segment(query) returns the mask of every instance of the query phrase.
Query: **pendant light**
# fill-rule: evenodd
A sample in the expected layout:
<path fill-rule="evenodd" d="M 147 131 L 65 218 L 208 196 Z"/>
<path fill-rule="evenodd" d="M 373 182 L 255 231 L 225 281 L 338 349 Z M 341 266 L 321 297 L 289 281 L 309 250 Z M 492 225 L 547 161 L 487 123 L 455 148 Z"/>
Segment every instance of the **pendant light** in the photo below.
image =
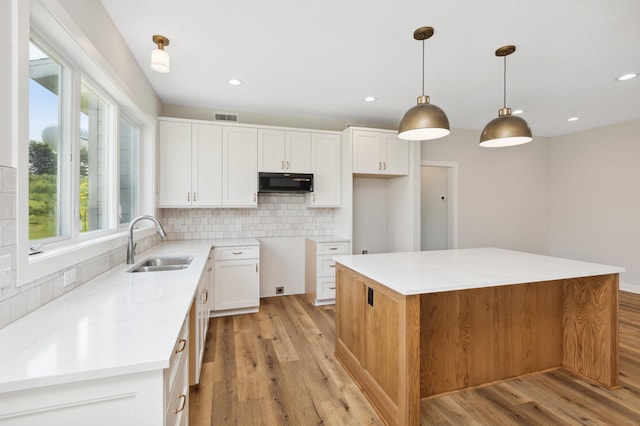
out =
<path fill-rule="evenodd" d="M 163 36 L 159 35 L 154 35 L 152 38 L 153 42 L 157 45 L 157 49 L 154 49 L 151 53 L 151 69 L 158 72 L 162 73 L 166 73 L 170 72 L 170 59 L 168 53 L 164 49 L 165 46 L 169 45 L 169 39 Z"/>
<path fill-rule="evenodd" d="M 485 147 L 502 147 L 519 145 L 532 141 L 532 133 L 530 128 L 526 121 L 520 117 L 513 116 L 511 112 L 511 108 L 506 107 L 506 57 L 515 52 L 516 48 L 512 44 L 498 48 L 495 52 L 496 57 L 504 57 L 503 92 L 503 108 L 499 109 L 499 116 L 488 123 L 484 128 L 481 134 L 480 141 L 480 146 Z"/>
<path fill-rule="evenodd" d="M 430 38 L 434 33 L 433 27 L 421 27 L 416 30 L 413 35 L 415 40 L 422 41 L 423 45 L 422 60 L 422 95 L 417 98 L 417 105 L 408 110 L 403 117 L 399 125 L 398 136 L 400 139 L 411 140 L 428 140 L 440 138 L 447 136 L 450 132 L 448 119 L 444 111 L 435 105 L 430 104 L 430 97 L 424 95 L 424 64 L 425 50 L 424 41 Z"/>

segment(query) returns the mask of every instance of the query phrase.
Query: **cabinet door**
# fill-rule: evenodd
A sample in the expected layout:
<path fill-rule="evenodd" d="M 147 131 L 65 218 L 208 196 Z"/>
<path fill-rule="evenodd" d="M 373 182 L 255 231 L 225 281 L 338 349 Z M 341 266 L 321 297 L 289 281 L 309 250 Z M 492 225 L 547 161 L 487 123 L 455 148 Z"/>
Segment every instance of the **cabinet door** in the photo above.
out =
<path fill-rule="evenodd" d="M 159 121 L 159 207 L 190 206 L 192 197 L 191 192 L 191 182 L 192 172 L 191 161 L 192 157 L 191 150 L 191 124 L 169 121 Z"/>
<path fill-rule="evenodd" d="M 295 173 L 311 173 L 312 167 L 311 160 L 312 140 L 311 133 L 307 132 L 302 132 L 286 131 L 286 146 L 285 171 Z"/>
<path fill-rule="evenodd" d="M 257 206 L 257 128 L 229 127 L 224 126 L 223 131 L 223 206 L 252 207 Z"/>
<path fill-rule="evenodd" d="M 192 127 L 192 163 L 193 167 L 192 184 L 192 206 L 211 207 L 222 206 L 222 126 L 205 124 L 194 124 Z"/>
<path fill-rule="evenodd" d="M 395 135 L 389 134 L 383 134 L 382 138 L 383 142 L 382 146 L 384 150 L 382 158 L 383 164 L 383 173 L 397 175 L 408 175 L 408 154 L 409 150 L 408 145 L 408 141 L 400 139 Z"/>
<path fill-rule="evenodd" d="M 238 260 L 216 261 L 214 269 L 215 273 L 215 300 L 214 304 L 215 310 L 222 310 L 243 308 L 259 306 L 259 274 L 258 269 L 259 263 L 258 259 L 247 259 L 245 260 Z"/>
<path fill-rule="evenodd" d="M 285 132 L 280 130 L 258 129 L 258 171 L 265 172 L 284 172 L 286 167 L 285 158 Z"/>
<path fill-rule="evenodd" d="M 352 135 L 353 155 L 353 173 L 374 174 L 382 174 L 382 161 L 380 157 L 380 146 L 382 142 L 381 134 L 377 132 L 354 130 Z"/>
<path fill-rule="evenodd" d="M 341 204 L 341 140 L 340 135 L 324 134 L 316 134 L 315 132 L 312 136 L 312 171 L 314 175 L 314 192 L 307 195 L 308 205 L 316 207 L 339 207 Z"/>

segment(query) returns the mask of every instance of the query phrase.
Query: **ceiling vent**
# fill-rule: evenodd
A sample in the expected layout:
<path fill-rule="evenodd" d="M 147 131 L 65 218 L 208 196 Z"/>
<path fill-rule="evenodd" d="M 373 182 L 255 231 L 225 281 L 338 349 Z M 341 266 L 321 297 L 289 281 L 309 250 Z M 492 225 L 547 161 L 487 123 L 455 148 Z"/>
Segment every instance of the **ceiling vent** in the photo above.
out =
<path fill-rule="evenodd" d="M 218 121 L 222 121 L 239 122 L 239 115 L 235 113 L 214 112 L 214 120 Z"/>

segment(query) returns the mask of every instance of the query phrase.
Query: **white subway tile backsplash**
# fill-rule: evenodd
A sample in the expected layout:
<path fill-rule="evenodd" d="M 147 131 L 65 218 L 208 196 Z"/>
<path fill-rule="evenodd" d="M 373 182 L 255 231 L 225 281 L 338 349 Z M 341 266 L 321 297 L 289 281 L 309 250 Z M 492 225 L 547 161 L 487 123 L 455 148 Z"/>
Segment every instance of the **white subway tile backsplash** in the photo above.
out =
<path fill-rule="evenodd" d="M 329 235 L 335 233 L 334 209 L 311 209 L 306 207 L 304 195 L 259 195 L 258 202 L 258 208 L 244 209 L 163 209 L 162 214 L 162 221 L 168 234 L 168 238 L 172 240 L 193 239 L 270 237 L 305 236 Z"/>

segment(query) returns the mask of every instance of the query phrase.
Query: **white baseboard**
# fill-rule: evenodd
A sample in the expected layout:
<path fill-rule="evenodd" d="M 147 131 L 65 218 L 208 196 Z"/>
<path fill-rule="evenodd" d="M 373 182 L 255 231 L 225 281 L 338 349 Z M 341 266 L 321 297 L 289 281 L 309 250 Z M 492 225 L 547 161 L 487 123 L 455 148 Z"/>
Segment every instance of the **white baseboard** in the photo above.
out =
<path fill-rule="evenodd" d="M 634 284 L 626 282 L 621 281 L 619 284 L 619 289 L 623 291 L 632 292 L 630 293 L 640 294 L 640 285 L 638 284 Z"/>

